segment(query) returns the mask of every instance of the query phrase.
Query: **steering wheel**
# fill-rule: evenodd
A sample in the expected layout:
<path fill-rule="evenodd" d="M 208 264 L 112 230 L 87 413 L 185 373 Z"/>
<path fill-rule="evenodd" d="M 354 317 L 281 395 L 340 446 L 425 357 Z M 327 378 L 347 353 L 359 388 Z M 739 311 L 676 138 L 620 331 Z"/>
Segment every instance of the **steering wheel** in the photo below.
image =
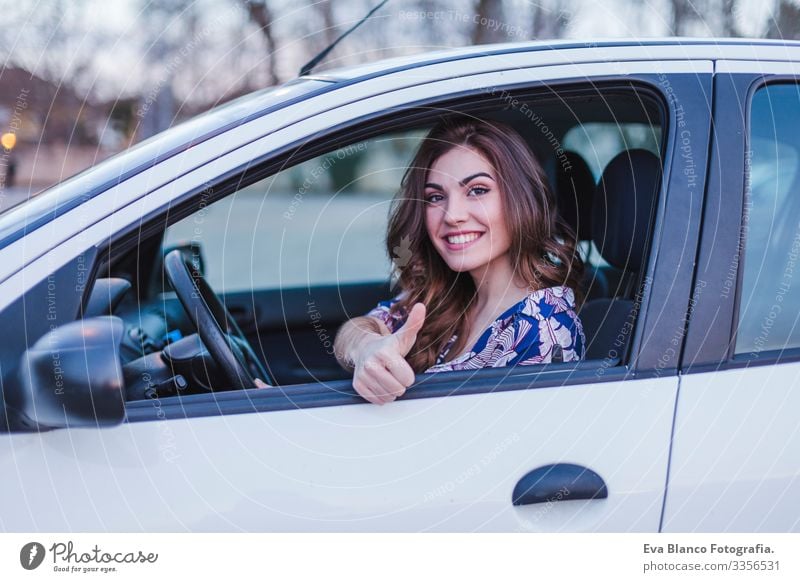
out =
<path fill-rule="evenodd" d="M 257 358 L 253 349 L 229 312 L 199 272 L 195 270 L 182 252 L 177 248 L 164 257 L 164 264 L 167 277 L 178 297 L 189 319 L 196 329 L 204 345 L 232 387 L 245 389 L 255 387 L 255 378 L 259 378 L 268 384 L 270 380 L 270 376 Z"/>

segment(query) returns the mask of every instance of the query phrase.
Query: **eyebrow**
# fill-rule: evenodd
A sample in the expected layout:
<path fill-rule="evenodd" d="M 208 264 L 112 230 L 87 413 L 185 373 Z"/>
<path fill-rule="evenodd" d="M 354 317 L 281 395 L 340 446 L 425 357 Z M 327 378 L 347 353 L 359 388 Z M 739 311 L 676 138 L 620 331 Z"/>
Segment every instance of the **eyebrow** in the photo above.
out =
<path fill-rule="evenodd" d="M 486 177 L 492 180 L 494 180 L 488 173 L 482 172 L 477 173 L 469 176 L 460 181 L 459 180 L 459 185 L 463 187 L 468 183 L 474 179 L 478 177 Z M 425 188 L 432 188 L 436 189 L 443 190 L 442 186 L 436 183 L 429 182 L 425 184 Z"/>
<path fill-rule="evenodd" d="M 465 178 L 459 182 L 459 185 L 463 187 L 468 183 L 474 179 L 478 177 L 486 177 L 493 180 L 493 179 L 488 173 L 484 172 L 479 172 Z"/>

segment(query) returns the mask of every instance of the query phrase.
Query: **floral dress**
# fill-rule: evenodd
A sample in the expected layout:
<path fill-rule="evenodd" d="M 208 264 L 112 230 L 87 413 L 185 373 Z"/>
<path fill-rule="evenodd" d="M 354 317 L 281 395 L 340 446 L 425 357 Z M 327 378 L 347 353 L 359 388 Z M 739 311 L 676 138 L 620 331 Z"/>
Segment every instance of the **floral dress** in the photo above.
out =
<path fill-rule="evenodd" d="M 470 350 L 450 361 L 444 361 L 458 338 L 455 334 L 446 344 L 438 356 L 435 364 L 424 372 L 428 373 L 458 370 L 470 370 L 490 367 L 541 364 L 557 361 L 569 362 L 581 360 L 584 356 L 586 342 L 582 325 L 575 309 L 574 291 L 569 287 L 556 286 L 536 290 L 503 312 L 481 336 Z M 393 333 L 405 323 L 406 313 L 390 313 L 391 305 L 400 298 L 381 302 L 366 315 L 382 320 Z"/>

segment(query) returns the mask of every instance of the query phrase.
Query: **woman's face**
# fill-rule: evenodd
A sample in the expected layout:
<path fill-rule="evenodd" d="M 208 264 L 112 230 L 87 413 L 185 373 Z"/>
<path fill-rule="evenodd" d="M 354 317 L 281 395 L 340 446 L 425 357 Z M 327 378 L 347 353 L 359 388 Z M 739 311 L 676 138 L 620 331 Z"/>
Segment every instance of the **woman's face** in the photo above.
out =
<path fill-rule="evenodd" d="M 484 274 L 487 268 L 499 260 L 507 261 L 511 240 L 503 213 L 503 195 L 498 184 L 496 172 L 482 155 L 472 148 L 460 146 L 453 148 L 435 160 L 427 175 L 424 196 L 426 203 L 425 221 L 428 234 L 434 246 L 450 268 L 458 272 L 469 272 L 476 276 Z"/>

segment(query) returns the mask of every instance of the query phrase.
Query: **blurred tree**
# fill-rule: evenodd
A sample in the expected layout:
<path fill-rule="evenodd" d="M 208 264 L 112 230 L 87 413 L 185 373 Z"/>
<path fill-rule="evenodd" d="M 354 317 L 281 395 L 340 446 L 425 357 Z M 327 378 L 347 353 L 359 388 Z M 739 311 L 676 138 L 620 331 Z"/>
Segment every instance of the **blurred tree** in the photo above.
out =
<path fill-rule="evenodd" d="M 504 17 L 503 0 L 476 0 L 474 26 L 472 34 L 472 44 L 485 44 L 499 42 L 503 42 L 508 40 L 505 32 L 502 28 L 503 23 L 508 27 Z"/>
<path fill-rule="evenodd" d="M 800 6 L 790 0 L 775 0 L 773 12 L 773 17 L 769 20 L 765 34 L 766 38 L 796 40 L 800 39 Z"/>
<path fill-rule="evenodd" d="M 298 44 L 304 58 L 303 64 L 333 44 L 346 27 L 347 23 L 340 15 L 341 10 L 335 10 L 336 4 L 330 0 L 321 0 L 311 4 L 305 18 L 300 19 L 297 26 L 300 36 L 293 44 Z M 325 60 L 320 66 L 338 66 L 345 63 L 339 62 L 342 57 L 342 49 L 338 46 Z"/>
<path fill-rule="evenodd" d="M 140 116 L 150 113 L 154 107 L 162 110 L 173 106 L 171 102 L 174 95 L 173 119 L 188 117 L 217 104 L 274 83 L 262 66 L 265 61 L 261 29 L 251 20 L 248 8 L 242 0 L 134 0 L 141 8 L 137 20 L 142 69 L 131 75 L 137 77 L 136 89 L 140 92 L 142 104 L 139 108 Z"/>
<path fill-rule="evenodd" d="M 270 85 L 278 85 L 280 82 L 276 67 L 276 43 L 273 31 L 273 16 L 268 4 L 267 0 L 242 0 L 250 18 L 259 28 L 263 37 L 266 50 L 268 57 L 266 61 Z"/>
<path fill-rule="evenodd" d="M 666 33 L 675 36 L 702 36 L 735 37 L 742 36 L 737 19 L 741 6 L 746 0 L 668 0 L 671 15 L 670 28 Z"/>
<path fill-rule="evenodd" d="M 183 81 L 191 87 L 193 83 L 196 58 L 192 41 L 196 37 L 197 14 L 194 0 L 138 0 L 141 4 L 141 38 L 144 44 L 143 59 L 146 63 L 141 102 L 137 110 L 137 140 L 143 140 L 170 127 L 176 119 L 176 106 L 174 96 L 174 83 Z M 191 45 L 192 51 L 184 50 Z"/>
<path fill-rule="evenodd" d="M 334 42 L 339 35 L 338 27 L 334 16 L 333 3 L 329 0 L 327 1 L 317 2 L 312 5 L 313 9 L 320 15 L 323 26 L 322 30 L 325 41 L 325 46 L 328 46 Z"/>
<path fill-rule="evenodd" d="M 95 70 L 93 66 L 97 53 L 107 47 L 110 37 L 102 32 L 102 28 L 94 25 L 89 13 L 87 0 L 45 0 L 35 3 L 20 3 L 15 0 L 0 0 L 0 12 L 3 16 L 3 25 L 0 29 L 0 50 L 4 55 L 3 64 L 24 68 L 42 79 L 58 85 L 69 78 L 69 85 L 83 89 L 90 89 L 95 80 Z"/>
<path fill-rule="evenodd" d="M 686 35 L 690 24 L 693 22 L 696 13 L 694 7 L 693 0 L 668 0 L 671 8 L 670 34 L 674 36 Z"/>
<path fill-rule="evenodd" d="M 120 134 L 128 143 L 133 139 L 138 121 L 136 115 L 138 103 L 138 99 L 117 99 L 111 105 L 111 109 L 109 113 L 109 117 L 108 126 Z"/>
<path fill-rule="evenodd" d="M 356 31 L 345 41 L 350 43 L 352 56 L 350 60 L 357 64 L 404 54 L 407 43 L 413 46 L 419 41 L 419 36 L 415 35 L 411 38 L 397 34 L 398 27 L 391 11 L 391 1 L 389 4 L 376 12 Z M 348 28 L 363 18 L 378 4 L 379 0 L 362 0 L 362 2 L 353 4 Z M 358 48 L 354 52 L 352 48 Z"/>
<path fill-rule="evenodd" d="M 564 1 L 555 3 L 552 2 L 548 3 L 543 1 L 533 3 L 531 10 L 532 10 L 531 21 L 532 26 L 531 33 L 533 39 L 556 39 L 564 37 L 571 20 L 571 12 L 572 4 Z"/>
<path fill-rule="evenodd" d="M 26 71 L 30 79 L 21 84 L 20 75 L 15 75 L 11 82 L 31 91 L 27 98 L 28 113 L 38 119 L 41 126 L 38 140 L 83 144 L 96 143 L 94 109 L 91 99 L 94 86 L 97 82 L 96 55 L 107 47 L 111 38 L 89 18 L 87 0 L 44 0 L 35 4 L 22 4 L 13 0 L 0 0 L 0 12 L 3 16 L 3 25 L 0 29 L 0 50 L 4 69 Z"/>
<path fill-rule="evenodd" d="M 396 44 L 396 53 L 426 50 L 435 50 L 453 46 L 465 46 L 471 42 L 474 32 L 472 17 L 473 0 L 417 0 L 412 5 L 401 7 L 390 2 L 386 7 L 394 10 L 390 28 L 398 40 Z M 402 18 L 403 12 L 422 15 L 441 14 L 445 18 Z"/>
<path fill-rule="evenodd" d="M 721 0 L 721 11 L 722 23 L 720 32 L 722 36 L 729 37 L 737 37 L 741 35 L 738 29 L 738 25 L 736 21 L 736 17 L 739 1 L 737 0 Z"/>

